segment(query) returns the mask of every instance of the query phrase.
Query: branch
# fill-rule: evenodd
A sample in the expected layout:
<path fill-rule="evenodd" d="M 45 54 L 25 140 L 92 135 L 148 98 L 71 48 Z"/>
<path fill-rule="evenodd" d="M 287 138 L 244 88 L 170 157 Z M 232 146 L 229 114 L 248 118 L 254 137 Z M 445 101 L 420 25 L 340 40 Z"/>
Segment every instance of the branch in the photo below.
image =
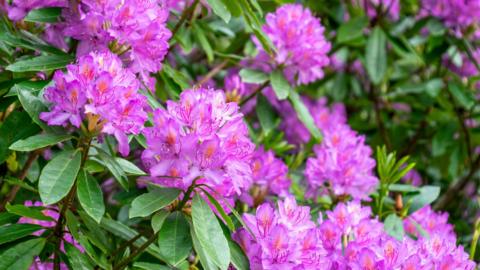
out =
<path fill-rule="evenodd" d="M 154 234 L 149 238 L 147 242 L 146 242 L 141 246 L 133 252 L 125 259 L 122 261 L 117 265 L 112 268 L 114 270 L 119 270 L 125 268 L 135 257 L 141 253 L 147 248 L 156 240 L 159 233 L 159 230 L 158 232 Z"/>
<path fill-rule="evenodd" d="M 38 157 L 41 152 L 42 151 L 32 151 L 34 152 L 30 152 L 27 160 L 24 166 L 20 172 L 18 176 L 18 180 L 22 181 L 24 180 L 29 170 L 33 163 Z M 16 195 L 20 189 L 20 186 L 16 185 L 10 190 L 10 191 L 7 195 L 3 201 L 0 206 L 0 211 L 4 211 L 5 209 L 6 204 L 11 202 L 12 201 L 13 201 L 16 196 Z"/>
<path fill-rule="evenodd" d="M 200 86 L 206 83 L 207 82 L 217 74 L 222 71 L 223 68 L 227 65 L 229 60 L 227 59 L 223 61 L 218 65 L 216 66 L 201 79 L 201 80 L 195 85 Z"/>
<path fill-rule="evenodd" d="M 196 7 L 199 2 L 199 0 L 194 0 L 194 1 L 190 7 L 184 10 L 182 14 L 180 19 L 174 27 L 172 31 L 172 38 L 173 38 L 180 28 L 183 23 L 190 17 L 191 17 Z"/>
<path fill-rule="evenodd" d="M 254 97 L 266 87 L 268 86 L 270 82 L 268 80 L 261 85 L 252 93 L 239 103 L 239 106 L 243 106 L 246 103 L 251 99 Z"/>
<path fill-rule="evenodd" d="M 379 104 L 380 101 L 378 97 L 375 92 L 374 88 L 370 85 L 370 98 L 372 101 L 374 106 L 375 116 L 378 128 L 384 144 L 386 145 L 388 151 L 392 151 L 392 146 L 385 127 L 383 120 L 381 116 L 381 110 Z"/>
<path fill-rule="evenodd" d="M 480 154 L 473 163 L 473 164 L 468 174 L 464 177 L 452 184 L 447 190 L 438 200 L 434 206 L 435 209 L 438 210 L 445 209 L 466 185 L 476 173 L 480 168 Z"/>

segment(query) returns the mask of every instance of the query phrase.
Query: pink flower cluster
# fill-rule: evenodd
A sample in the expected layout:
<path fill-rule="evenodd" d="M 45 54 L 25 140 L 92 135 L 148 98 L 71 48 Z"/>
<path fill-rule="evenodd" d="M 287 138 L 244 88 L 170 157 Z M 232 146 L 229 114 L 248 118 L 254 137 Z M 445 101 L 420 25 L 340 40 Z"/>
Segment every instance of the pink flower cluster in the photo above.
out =
<path fill-rule="evenodd" d="M 80 41 L 78 48 L 78 55 L 84 55 L 93 50 L 102 50 L 111 48 L 117 53 L 121 54 L 124 59 L 130 63 L 129 67 L 135 72 L 141 74 L 148 82 L 148 72 L 158 72 L 161 68 L 161 63 L 168 51 L 169 46 L 168 41 L 172 34 L 166 26 L 166 21 L 168 17 L 168 8 L 161 6 L 154 0 L 114 0 L 104 1 L 82 0 L 77 7 L 70 7 L 69 14 L 64 15 L 67 20 L 64 34 Z"/>
<path fill-rule="evenodd" d="M 343 196 L 348 195 L 355 199 L 368 200 L 368 195 L 375 191 L 379 181 L 374 175 L 373 170 L 375 166 L 375 160 L 371 158 L 372 151 L 370 147 L 366 145 L 364 136 L 359 136 L 347 124 L 338 124 L 328 129 L 322 129 L 324 136 L 321 144 L 314 146 L 315 157 L 308 159 L 305 171 L 305 175 L 307 179 L 310 193 L 309 195 L 314 197 L 321 193 L 325 194 L 332 193 L 336 196 Z"/>
<path fill-rule="evenodd" d="M 162 185 L 187 189 L 195 179 L 197 184 L 206 184 L 218 193 L 228 198 L 248 190 L 252 183 L 252 172 L 250 166 L 251 156 L 256 146 L 249 140 L 247 127 L 236 103 L 227 103 L 223 91 L 210 89 L 183 90 L 179 102 L 167 101 L 167 109 L 158 109 L 154 112 L 153 127 L 145 128 L 144 133 L 148 147 L 142 154 L 142 160 L 151 175 L 151 180 Z"/>
<path fill-rule="evenodd" d="M 115 136 L 119 143 L 119 150 L 122 155 L 128 155 L 129 151 L 128 134 L 140 134 L 148 115 L 144 110 L 146 103 L 146 98 L 138 93 L 139 83 L 135 75 L 130 70 L 122 68 L 122 63 L 117 56 L 109 52 L 102 53 L 92 53 L 79 58 L 77 64 L 67 66 L 67 73 L 57 70 L 54 75 L 54 86 L 47 89 L 44 94 L 45 100 L 52 104 L 50 111 L 41 113 L 39 117 L 50 125 L 60 125 L 65 126 L 70 124 L 78 128 L 82 125 L 83 120 L 87 118 L 89 131 L 98 131 Z"/>
<path fill-rule="evenodd" d="M 266 14 L 266 23 L 263 28 L 264 31 L 277 49 L 273 60 L 263 49 L 258 40 L 255 40 L 259 53 L 257 57 L 257 61 L 264 62 L 271 70 L 280 66 L 284 68 L 284 73 L 288 79 L 296 84 L 307 84 L 319 79 L 324 76 L 323 68 L 329 64 L 328 52 L 330 51 L 331 45 L 325 38 L 324 33 L 325 29 L 320 23 L 319 19 L 315 18 L 309 10 L 298 4 L 286 4 L 277 9 L 275 13 Z"/>
<path fill-rule="evenodd" d="M 456 0 L 421 0 L 421 7 L 420 16 L 431 16 L 436 17 L 440 20 L 459 37 L 470 27 L 476 27 L 480 21 L 480 1 L 476 0 L 464 0 L 460 1 Z"/>
<path fill-rule="evenodd" d="M 433 211 L 430 206 L 426 206 L 412 214 L 404 220 L 405 231 L 411 235 L 417 237 L 428 237 L 435 234 L 441 236 L 446 239 L 450 239 L 454 242 L 456 241 L 456 237 L 452 225 L 448 223 L 448 213 L 440 213 Z M 419 226 L 423 231 L 419 230 Z"/>
<path fill-rule="evenodd" d="M 463 251 L 463 247 L 457 247 L 454 241 L 444 239 L 441 235 L 433 233 L 430 238 L 422 238 L 415 240 L 406 237 L 402 240 L 398 240 L 388 235 L 383 228 L 383 224 L 376 219 L 371 217 L 371 209 L 363 207 L 357 202 L 341 203 L 332 211 L 327 211 L 326 218 L 319 217 L 317 226 L 311 219 L 309 207 L 297 205 L 294 198 L 290 197 L 282 201 L 278 201 L 278 211 L 268 204 L 264 204 L 258 207 L 255 215 L 245 214 L 244 218 L 253 235 L 243 228 L 235 233 L 234 238 L 245 251 L 249 259 L 251 269 L 255 270 L 268 269 L 292 269 L 297 270 L 310 269 L 387 270 L 420 269 L 424 270 L 437 269 L 456 269 L 471 270 L 475 269 L 475 263 L 468 260 L 468 255 Z"/>

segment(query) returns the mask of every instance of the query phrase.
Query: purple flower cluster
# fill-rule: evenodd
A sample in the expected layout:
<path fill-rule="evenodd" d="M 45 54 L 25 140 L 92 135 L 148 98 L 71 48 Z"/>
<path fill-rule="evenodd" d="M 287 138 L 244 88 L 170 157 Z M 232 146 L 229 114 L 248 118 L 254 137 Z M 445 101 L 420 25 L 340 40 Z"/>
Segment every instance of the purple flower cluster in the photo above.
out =
<path fill-rule="evenodd" d="M 69 124 L 80 128 L 84 119 L 88 119 L 88 129 L 91 133 L 95 131 L 115 136 L 119 143 L 119 150 L 122 155 L 128 155 L 129 151 L 128 134 L 140 134 L 148 115 L 144 110 L 146 103 L 145 97 L 138 93 L 139 83 L 135 75 L 130 70 L 122 68 L 122 63 L 117 56 L 109 52 L 92 53 L 79 58 L 77 64 L 67 66 L 67 73 L 57 70 L 54 75 L 54 85 L 46 90 L 44 96 L 47 101 L 52 104 L 50 111 L 41 113 L 39 117 L 50 125 L 60 125 L 65 126 Z"/>
<path fill-rule="evenodd" d="M 365 9 L 367 15 L 371 18 L 376 18 L 379 16 L 378 11 L 380 11 L 384 17 L 386 14 L 390 18 L 396 21 L 399 17 L 400 11 L 400 0 L 351 0 L 353 4 Z"/>
<path fill-rule="evenodd" d="M 265 63 L 272 69 L 282 65 L 286 76 L 290 81 L 296 84 L 307 84 L 319 79 L 324 76 L 323 68 L 329 64 L 329 59 L 328 55 L 331 45 L 325 38 L 324 33 L 325 30 L 318 19 L 313 16 L 309 10 L 298 4 L 286 4 L 277 9 L 275 13 L 266 14 L 266 23 L 263 28 L 264 31 L 277 49 L 273 60 L 264 50 L 257 40 L 255 40 L 259 53 L 256 60 Z"/>
<path fill-rule="evenodd" d="M 168 8 L 161 6 L 154 0 L 114 0 L 104 1 L 82 0 L 78 7 L 71 7 L 70 13 L 65 15 L 67 19 L 64 34 L 80 41 L 77 51 L 78 55 L 84 55 L 93 50 L 102 50 L 110 48 L 128 62 L 130 67 L 134 72 L 139 73 L 148 81 L 148 72 L 158 72 L 161 68 L 161 63 L 168 51 L 169 46 L 168 41 L 172 34 L 166 26 L 166 21 L 168 17 Z"/>
<path fill-rule="evenodd" d="M 464 0 L 460 1 L 456 0 L 422 0 L 421 7 L 420 16 L 431 16 L 436 17 L 440 20 L 459 37 L 470 27 L 476 27 L 480 20 L 480 1 L 476 0 Z"/>
<path fill-rule="evenodd" d="M 315 157 L 309 158 L 307 161 L 305 172 L 309 187 L 308 191 L 309 195 L 314 197 L 320 194 L 332 194 L 336 196 L 350 196 L 355 199 L 368 200 L 368 195 L 375 191 L 378 184 L 378 180 L 374 175 L 373 170 L 375 166 L 375 160 L 371 158 L 372 151 L 370 147 L 366 145 L 364 136 L 360 136 L 346 124 L 338 123 L 327 128 L 322 129 L 324 137 L 321 144 L 314 146 Z"/>
<path fill-rule="evenodd" d="M 186 189 L 196 180 L 196 184 L 206 184 L 218 193 L 228 198 L 248 190 L 252 183 L 252 172 L 250 166 L 251 156 L 255 147 L 248 137 L 248 130 L 237 104 L 232 102 L 226 103 L 224 91 L 209 89 L 183 90 L 179 102 L 167 101 L 167 109 L 158 109 L 154 112 L 153 127 L 145 128 L 144 133 L 148 147 L 142 154 L 143 162 L 151 174 L 151 181 L 164 185 Z"/>
<path fill-rule="evenodd" d="M 405 231 L 410 234 L 416 237 L 428 237 L 435 234 L 441 236 L 446 239 L 450 239 L 456 242 L 456 237 L 452 225 L 448 223 L 448 213 L 439 213 L 432 210 L 430 206 L 426 206 L 412 214 L 404 220 Z M 418 230 L 419 226 L 423 231 Z"/>
<path fill-rule="evenodd" d="M 422 238 L 415 240 L 408 238 L 398 240 L 386 234 L 381 223 L 376 219 L 371 217 L 371 208 L 363 207 L 357 202 L 341 203 L 332 211 L 327 211 L 326 218 L 320 217 L 317 225 L 311 220 L 309 207 L 298 206 L 293 198 L 289 197 L 282 201 L 278 201 L 278 211 L 268 204 L 264 204 L 258 207 L 255 215 L 245 214 L 244 219 L 254 235 L 252 235 L 245 229 L 241 229 L 235 233 L 234 238 L 245 251 L 249 259 L 251 269 L 255 270 L 268 269 L 292 269 L 296 270 L 311 269 L 388 270 L 395 269 L 420 269 L 424 270 L 437 269 L 456 269 L 473 270 L 475 265 L 461 247 L 457 247 L 454 241 L 447 240 L 434 233 L 431 238 Z"/>
<path fill-rule="evenodd" d="M 253 154 L 250 167 L 251 166 L 253 181 L 253 186 L 250 195 L 243 194 L 242 199 L 250 205 L 258 205 L 265 197 L 270 195 L 284 197 L 288 196 L 290 194 L 289 189 L 291 185 L 291 181 L 288 177 L 288 166 L 280 159 L 276 158 L 274 153 L 272 150 L 266 151 L 261 146 Z"/>

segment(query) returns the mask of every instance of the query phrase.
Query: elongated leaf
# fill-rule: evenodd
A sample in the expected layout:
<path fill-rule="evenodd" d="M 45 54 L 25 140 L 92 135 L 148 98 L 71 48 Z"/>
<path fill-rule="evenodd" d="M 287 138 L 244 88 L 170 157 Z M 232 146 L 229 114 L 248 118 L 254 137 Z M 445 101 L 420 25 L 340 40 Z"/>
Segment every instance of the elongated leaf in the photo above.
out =
<path fill-rule="evenodd" d="M 120 166 L 124 172 L 128 175 L 147 175 L 144 171 L 139 168 L 134 164 L 126 159 L 116 157 L 115 160 Z"/>
<path fill-rule="evenodd" d="M 15 72 L 41 71 L 46 71 L 64 68 L 68 64 L 74 61 L 76 59 L 72 56 L 68 55 L 44 55 L 36 57 L 30 59 L 22 60 L 16 62 L 12 64 L 7 66 L 6 69 Z"/>
<path fill-rule="evenodd" d="M 197 40 L 207 56 L 207 58 L 209 62 L 213 61 L 214 57 L 214 54 L 213 49 L 207 37 L 205 32 L 202 27 L 194 23 L 193 28 L 193 32 Z M 218 1 L 220 0 L 216 0 L 214 1 Z"/>
<path fill-rule="evenodd" d="M 78 175 L 77 194 L 80 203 L 87 214 L 91 217 L 99 224 L 105 212 L 105 208 L 102 191 L 96 179 L 89 175 L 86 170 L 82 170 Z"/>
<path fill-rule="evenodd" d="M 193 197 L 192 206 L 192 214 L 193 228 L 198 239 L 200 245 L 205 252 L 205 255 L 217 266 L 221 269 L 224 270 L 228 268 L 230 261 L 230 254 L 228 242 L 224 235 L 220 225 L 214 214 L 207 203 L 197 194 Z"/>
<path fill-rule="evenodd" d="M 61 8 L 53 7 L 49 7 L 47 8 L 43 8 L 31 10 L 24 19 L 24 21 L 32 22 L 47 23 L 54 23 L 59 21 L 59 18 L 61 14 Z"/>
<path fill-rule="evenodd" d="M 77 248 L 72 245 L 68 243 L 65 243 L 65 248 L 68 259 L 73 269 L 78 270 L 89 270 L 94 269 L 94 267 L 86 255 L 78 250 Z"/>
<path fill-rule="evenodd" d="M 39 255 L 43 248 L 47 240 L 43 238 L 36 238 L 18 244 L 10 248 L 4 252 L 0 256 L 0 269 L 5 270 L 9 269 L 22 270 L 28 270 L 33 261 L 34 257 Z"/>
<path fill-rule="evenodd" d="M 31 151 L 49 146 L 65 141 L 73 137 L 70 135 L 43 134 L 40 134 L 25 139 L 19 140 L 12 144 L 9 148 L 10 150 L 19 151 Z"/>
<path fill-rule="evenodd" d="M 209 201 L 215 208 L 222 218 L 225 223 L 229 229 L 233 232 L 235 231 L 235 227 L 230 217 L 228 216 L 223 208 L 217 200 L 208 192 L 204 189 L 202 189 L 207 197 Z"/>
<path fill-rule="evenodd" d="M 338 30 L 337 38 L 337 42 L 340 43 L 348 43 L 356 40 L 362 37 L 363 35 L 363 29 L 367 26 L 369 21 L 367 17 L 357 17 L 349 20 L 345 23 L 340 26 Z"/>
<path fill-rule="evenodd" d="M 173 213 L 169 216 L 164 224 L 160 230 L 159 235 L 158 241 L 160 252 L 167 260 L 167 261 L 173 265 L 177 264 L 186 258 L 189 254 L 192 248 L 192 243 L 189 230 L 190 231 L 188 223 L 183 214 L 177 211 Z"/>
<path fill-rule="evenodd" d="M 162 71 L 166 73 L 173 81 L 179 85 L 181 89 L 188 89 L 190 86 L 188 78 L 182 73 L 174 69 L 169 65 L 165 63 L 164 62 L 162 69 Z"/>
<path fill-rule="evenodd" d="M 22 37 L 14 36 L 13 34 L 6 32 L 2 33 L 0 33 L 0 40 L 13 47 L 19 47 L 36 51 L 40 51 L 55 54 L 65 55 L 65 52 L 64 52 L 57 48 L 44 44 L 39 43 L 35 43 L 26 39 Z"/>
<path fill-rule="evenodd" d="M 98 156 L 103 164 L 104 164 L 118 182 L 124 189 L 128 190 L 129 186 L 128 179 L 124 172 L 122 168 L 118 162 L 108 154 L 102 150 L 97 148 L 98 152 Z"/>
<path fill-rule="evenodd" d="M 170 213 L 169 212 L 164 210 L 161 210 L 156 213 L 153 216 L 151 220 L 151 226 L 153 230 L 155 233 L 159 231 L 162 228 L 163 224 Z"/>
<path fill-rule="evenodd" d="M 180 190 L 176 189 L 165 188 L 165 189 L 156 188 L 150 192 L 141 195 L 136 198 L 132 203 L 129 213 L 129 218 L 138 217 L 145 217 L 162 208 L 173 202 L 180 194 Z"/>
<path fill-rule="evenodd" d="M 270 75 L 270 79 L 272 87 L 276 95 L 279 100 L 283 100 L 287 98 L 292 90 L 290 84 L 284 76 L 282 71 L 280 70 L 274 70 Z"/>
<path fill-rule="evenodd" d="M 428 186 L 428 185 L 420 188 L 420 193 L 412 198 L 411 205 L 409 209 L 409 213 L 412 213 L 433 202 L 437 199 L 440 194 L 440 187 L 436 186 Z"/>
<path fill-rule="evenodd" d="M 39 231 L 37 230 L 43 229 L 43 227 L 35 224 L 10 224 L 12 225 L 8 225 L 0 227 L 0 244 L 2 244 L 10 242 L 30 235 L 34 232 Z"/>
<path fill-rule="evenodd" d="M 231 18 L 231 14 L 229 10 L 228 10 L 226 6 L 222 1 L 223 0 L 207 0 L 207 1 L 212 9 L 214 13 L 220 17 L 227 23 L 229 22 Z"/>
<path fill-rule="evenodd" d="M 28 89 L 24 89 L 22 85 L 18 84 L 13 87 L 17 87 L 18 97 L 22 106 L 29 115 L 33 121 L 38 125 L 44 130 L 50 133 L 57 133 L 61 129 L 58 127 L 49 127 L 46 123 L 39 119 L 39 114 L 42 112 L 48 111 L 48 109 L 39 98 L 33 95 Z"/>
<path fill-rule="evenodd" d="M 49 162 L 42 170 L 39 180 L 39 190 L 40 196 L 44 204 L 49 205 L 57 202 L 67 195 L 74 183 L 80 168 L 81 160 L 81 153 L 77 151 L 67 151 L 60 154 Z"/>
<path fill-rule="evenodd" d="M 401 219 L 395 214 L 391 214 L 385 219 L 384 223 L 384 227 L 386 232 L 393 237 L 399 240 L 401 242 L 404 236 L 404 231 L 402 219 Z"/>
<path fill-rule="evenodd" d="M 322 135 L 320 131 L 316 125 L 308 109 L 303 102 L 300 97 L 298 93 L 294 91 L 292 91 L 289 96 L 289 98 L 297 114 L 297 115 L 300 120 L 305 126 L 307 128 L 314 138 L 320 141 L 322 139 Z"/>
<path fill-rule="evenodd" d="M 472 93 L 472 92 L 458 84 L 452 82 L 448 84 L 448 89 L 449 91 L 458 103 L 463 107 L 468 110 L 472 108 L 472 106 L 474 106 L 476 101 L 475 97 Z"/>
<path fill-rule="evenodd" d="M 30 218 L 38 220 L 50 221 L 54 221 L 55 220 L 48 216 L 45 216 L 42 212 L 42 208 L 36 207 L 26 207 L 28 206 L 17 204 L 19 205 L 12 205 L 8 204 L 7 203 L 6 208 L 9 213 L 16 214 L 16 215 Z"/>
<path fill-rule="evenodd" d="M 242 250 L 238 244 L 230 240 L 228 242 L 229 244 L 231 259 L 233 266 L 238 270 L 246 270 L 250 269 L 249 266 L 249 262 L 247 258 Z"/>
<path fill-rule="evenodd" d="M 259 120 L 261 126 L 265 133 L 268 133 L 274 129 L 276 125 L 275 124 L 275 117 L 273 109 L 268 100 L 262 94 L 258 94 L 260 95 L 257 95 L 257 100 L 256 113 Z"/>
<path fill-rule="evenodd" d="M 172 268 L 166 267 L 168 266 L 153 263 L 147 262 L 134 262 L 133 266 L 136 268 L 140 269 L 149 270 L 169 270 Z"/>
<path fill-rule="evenodd" d="M 382 81 L 385 76 L 387 68 L 386 38 L 385 34 L 380 27 L 376 27 L 373 31 L 367 42 L 366 53 L 365 60 L 366 58 L 366 66 L 367 72 L 371 80 L 374 84 L 378 84 Z"/>
<path fill-rule="evenodd" d="M 207 254 L 203 247 L 200 243 L 198 238 L 193 228 L 191 228 L 190 234 L 191 232 L 193 246 L 195 251 L 198 256 L 202 266 L 204 270 L 216 270 L 218 269 L 215 265 L 212 260 Z"/>
<path fill-rule="evenodd" d="M 245 68 L 240 70 L 239 74 L 243 82 L 248 83 L 250 83 L 261 84 L 265 82 L 269 79 L 268 75 L 260 71 L 251 69 L 250 69 Z"/>

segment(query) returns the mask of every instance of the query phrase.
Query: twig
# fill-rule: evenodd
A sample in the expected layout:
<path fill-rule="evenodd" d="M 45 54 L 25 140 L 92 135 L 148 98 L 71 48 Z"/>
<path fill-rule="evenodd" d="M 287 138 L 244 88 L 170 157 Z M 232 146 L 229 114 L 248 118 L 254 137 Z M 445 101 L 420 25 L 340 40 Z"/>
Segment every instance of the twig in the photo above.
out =
<path fill-rule="evenodd" d="M 200 86 L 204 84 L 214 77 L 217 74 L 222 71 L 223 68 L 228 64 L 229 60 L 227 59 L 226 59 L 216 66 L 201 79 L 201 80 L 195 85 Z"/>
<path fill-rule="evenodd" d="M 112 268 L 114 270 L 119 270 L 125 268 L 133 259 L 147 248 L 157 239 L 159 232 L 159 231 L 153 235 L 141 246 L 133 252 L 125 259 L 122 261 L 117 265 Z"/>
<path fill-rule="evenodd" d="M 139 233 L 134 237 L 127 241 L 123 243 L 115 250 L 110 254 L 112 260 L 116 255 L 118 253 L 124 249 L 129 246 L 132 246 L 134 242 L 141 238 L 143 236 Z"/>
<path fill-rule="evenodd" d="M 27 160 L 24 166 L 20 172 L 18 176 L 18 180 L 22 181 L 24 180 L 28 172 L 33 163 L 38 157 L 41 152 L 42 151 L 34 151 L 29 154 L 29 155 Z M 16 185 L 9 192 L 0 206 L 0 211 L 4 211 L 5 209 L 6 204 L 12 201 L 14 201 L 13 200 L 20 189 L 20 186 Z"/>
<path fill-rule="evenodd" d="M 196 7 L 199 2 L 199 0 L 194 0 L 194 1 L 190 7 L 184 10 L 184 11 L 182 14 L 180 19 L 174 27 L 172 31 L 172 38 L 174 37 L 177 32 L 180 28 L 183 23 L 192 15 Z"/>
<path fill-rule="evenodd" d="M 381 115 L 381 110 L 379 104 L 379 99 L 375 92 L 374 88 L 372 86 L 370 89 L 370 97 L 373 103 L 374 107 L 376 121 L 379 129 L 379 131 L 383 141 L 387 148 L 387 150 L 391 151 L 392 150 L 392 146 L 390 141 L 383 121 Z"/>
<path fill-rule="evenodd" d="M 251 99 L 254 97 L 266 87 L 268 86 L 270 82 L 268 81 L 266 81 L 260 86 L 252 93 L 244 99 L 239 103 L 239 106 L 243 106 L 246 103 Z"/>
<path fill-rule="evenodd" d="M 438 210 L 444 209 L 458 194 L 466 185 L 470 180 L 476 173 L 480 168 L 480 154 L 473 163 L 473 164 L 468 174 L 464 177 L 452 184 L 447 190 L 438 200 L 434 206 L 435 209 Z"/>

